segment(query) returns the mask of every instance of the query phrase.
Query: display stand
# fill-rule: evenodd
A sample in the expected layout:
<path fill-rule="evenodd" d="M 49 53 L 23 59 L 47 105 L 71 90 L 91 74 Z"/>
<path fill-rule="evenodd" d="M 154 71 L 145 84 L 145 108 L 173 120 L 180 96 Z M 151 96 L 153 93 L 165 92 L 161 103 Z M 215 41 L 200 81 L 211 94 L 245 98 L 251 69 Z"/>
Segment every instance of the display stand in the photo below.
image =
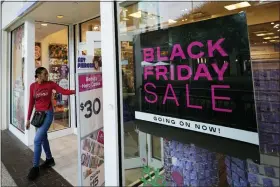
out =
<path fill-rule="evenodd" d="M 103 114 L 102 81 L 102 68 L 101 51 L 100 32 L 86 32 L 86 43 L 81 43 L 79 46 L 79 53 L 77 61 L 76 74 L 76 90 L 78 91 L 77 98 L 77 105 L 76 107 L 77 111 L 78 145 L 78 182 L 79 186 L 103 186 L 105 182 L 104 175 L 104 143 L 103 120 Z"/>

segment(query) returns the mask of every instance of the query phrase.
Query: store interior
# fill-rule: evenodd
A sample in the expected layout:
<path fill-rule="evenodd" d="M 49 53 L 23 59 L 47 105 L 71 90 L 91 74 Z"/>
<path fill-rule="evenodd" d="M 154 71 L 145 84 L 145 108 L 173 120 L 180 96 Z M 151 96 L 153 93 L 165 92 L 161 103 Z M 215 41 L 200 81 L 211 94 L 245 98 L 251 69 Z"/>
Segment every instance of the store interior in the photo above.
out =
<path fill-rule="evenodd" d="M 135 71 L 135 56 L 133 46 L 133 37 L 137 37 L 138 34 L 157 30 L 160 28 L 169 28 L 224 16 L 246 12 L 252 65 L 253 71 L 262 70 L 280 71 L 279 51 L 280 47 L 279 43 L 280 25 L 280 2 L 256 1 L 242 4 L 237 6 L 233 6 L 237 2 L 226 2 L 152 2 L 126 2 L 120 3 L 119 20 L 119 31 L 121 43 L 121 48 L 120 52 L 121 56 L 121 64 L 123 76 L 122 79 L 123 83 L 124 109 L 123 115 L 124 121 L 124 162 L 123 167 L 125 167 L 125 185 L 131 186 L 145 183 L 143 176 L 147 175 L 143 169 L 143 166 L 148 166 L 152 168 L 158 168 L 163 169 L 164 161 L 163 153 L 170 145 L 182 146 L 189 146 L 176 141 L 168 140 L 164 140 L 165 137 L 159 137 L 152 134 L 145 133 L 144 145 L 140 142 L 143 140 L 140 135 L 141 133 L 137 127 L 137 124 L 133 122 L 133 115 L 135 102 Z M 272 150 L 269 151 L 261 146 L 261 152 L 270 155 L 279 156 L 279 152 Z M 227 158 L 222 154 L 216 153 L 215 162 L 222 163 Z M 218 186 L 225 186 L 227 182 L 226 175 L 221 175 Z M 144 159 L 140 157 L 142 147 L 146 155 Z M 136 162 L 138 158 L 140 162 L 137 167 L 129 162 Z M 161 176 L 167 175 L 161 172 Z M 125 164 L 129 163 L 130 167 Z M 197 147 L 193 149 L 201 149 Z M 220 170 L 222 167 L 226 166 L 220 166 Z"/>
<path fill-rule="evenodd" d="M 62 25 L 39 22 L 36 22 L 35 29 L 35 67 L 45 67 L 49 72 L 49 80 L 53 81 L 65 89 L 69 89 L 69 75 L 68 52 L 68 26 Z M 69 97 L 60 94 L 53 91 L 52 99 L 52 103 L 54 110 L 54 120 L 48 132 L 55 131 L 64 129 L 70 127 L 69 122 L 69 114 L 70 116 L 69 107 Z"/>

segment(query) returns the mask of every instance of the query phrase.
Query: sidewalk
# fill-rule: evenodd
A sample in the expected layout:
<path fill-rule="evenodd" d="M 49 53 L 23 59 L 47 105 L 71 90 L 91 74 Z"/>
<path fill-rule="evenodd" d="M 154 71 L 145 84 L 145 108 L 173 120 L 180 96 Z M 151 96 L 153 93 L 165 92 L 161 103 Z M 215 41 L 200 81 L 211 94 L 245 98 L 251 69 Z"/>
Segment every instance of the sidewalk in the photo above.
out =
<path fill-rule="evenodd" d="M 1 186 L 4 187 L 17 186 L 11 176 L 8 172 L 6 168 L 1 161 Z"/>
<path fill-rule="evenodd" d="M 63 186 L 73 186 L 68 182 L 52 168 L 43 170 L 40 171 L 40 176 L 37 180 L 33 181 L 29 181 L 26 176 L 27 176 L 31 166 L 32 168 L 33 151 L 26 146 L 11 133 L 7 130 L 1 132 L 2 154 L 2 162 L 5 166 L 8 172 L 12 177 L 17 186 L 22 187 L 39 187 L 46 186 L 44 187 Z"/>

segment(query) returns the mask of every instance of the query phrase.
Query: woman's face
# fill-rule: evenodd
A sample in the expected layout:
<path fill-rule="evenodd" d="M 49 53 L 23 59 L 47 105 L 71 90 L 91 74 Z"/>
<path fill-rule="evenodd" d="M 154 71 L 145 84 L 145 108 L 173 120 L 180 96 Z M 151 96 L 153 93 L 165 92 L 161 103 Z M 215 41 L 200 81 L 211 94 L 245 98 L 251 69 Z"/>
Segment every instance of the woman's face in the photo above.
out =
<path fill-rule="evenodd" d="M 44 81 L 48 81 L 48 71 L 47 70 L 43 70 L 39 76 L 37 77 L 41 80 Z"/>

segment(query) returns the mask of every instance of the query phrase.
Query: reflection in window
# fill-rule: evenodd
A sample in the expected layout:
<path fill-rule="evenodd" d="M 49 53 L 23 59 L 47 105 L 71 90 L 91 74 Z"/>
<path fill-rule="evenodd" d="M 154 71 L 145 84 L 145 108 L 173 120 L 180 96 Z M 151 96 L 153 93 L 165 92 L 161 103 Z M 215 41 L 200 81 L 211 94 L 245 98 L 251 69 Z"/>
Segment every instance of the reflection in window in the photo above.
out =
<path fill-rule="evenodd" d="M 98 18 L 95 18 L 91 20 L 84 22 L 80 24 L 80 42 L 86 42 L 86 32 L 89 31 L 100 31 L 101 28 L 100 17 L 96 17 Z"/>
<path fill-rule="evenodd" d="M 161 157 L 161 141 L 160 137 L 152 136 L 152 157 L 157 159 L 159 160 L 163 159 Z"/>
<path fill-rule="evenodd" d="M 24 92 L 25 88 L 24 73 L 25 60 L 23 55 L 24 51 L 24 44 L 23 40 L 24 36 L 24 25 L 22 25 L 14 30 L 13 32 L 12 30 L 12 49 L 11 70 L 11 94 L 12 92 L 11 99 L 11 124 L 23 132 L 25 131 L 25 127 L 24 118 L 25 120 L 24 111 L 24 96 L 25 98 Z"/>
<path fill-rule="evenodd" d="M 125 98 L 123 112 L 126 120 L 128 112 L 132 118 L 124 121 L 124 130 L 132 124 L 141 126 L 142 122 L 147 126 L 154 125 L 145 121 L 135 120 L 133 113 L 138 110 L 145 110 L 153 114 L 154 111 L 160 111 L 162 116 L 191 115 L 197 115 L 199 122 L 203 117 L 197 112 L 183 114 L 185 104 L 180 110 L 175 106 L 173 101 L 167 101 L 165 105 L 156 103 L 142 104 L 146 97 L 141 97 L 141 90 L 143 90 L 143 67 L 148 64 L 142 60 L 143 48 L 154 48 L 154 60 L 157 58 L 156 47 L 160 46 L 160 55 L 170 57 L 170 51 L 174 43 L 182 43 L 193 38 L 198 40 L 206 36 L 217 37 L 225 33 L 230 33 L 238 26 L 239 32 L 246 33 L 246 37 L 240 38 L 228 37 L 233 47 L 240 44 L 243 48 L 235 47 L 227 57 L 216 56 L 212 57 L 206 56 L 196 59 L 185 59 L 163 60 L 164 63 L 177 64 L 190 64 L 194 73 L 199 64 L 206 64 L 213 79 L 217 80 L 217 75 L 211 68 L 213 63 L 217 63 L 220 68 L 226 62 L 231 63 L 224 75 L 225 79 L 235 84 L 242 84 L 245 91 L 243 92 L 237 90 L 235 96 L 241 98 L 240 102 L 228 101 L 218 101 L 216 107 L 237 109 L 242 105 L 241 109 L 248 116 L 253 116 L 257 114 L 257 119 L 250 130 L 254 131 L 257 122 L 259 132 L 260 148 L 261 153 L 274 156 L 280 156 L 279 138 L 280 134 L 280 82 L 279 40 L 280 22 L 280 3 L 264 1 L 236 2 L 190 2 L 139 2 L 123 2 L 118 4 L 118 22 L 120 45 L 121 66 L 123 71 L 126 50 L 123 46 L 123 41 L 131 41 L 133 65 L 134 74 L 130 74 L 134 80 L 135 95 L 127 95 L 127 88 L 120 88 Z M 257 166 L 253 161 L 238 158 L 222 153 L 217 153 L 210 151 L 211 147 L 201 147 L 189 142 L 182 142 L 189 135 L 186 130 L 181 142 L 176 141 L 177 136 L 172 130 L 168 131 L 168 139 L 147 127 L 144 132 L 164 139 L 163 149 L 164 155 L 162 167 L 165 171 L 160 174 L 166 181 L 168 186 L 229 186 L 242 185 L 247 186 L 268 185 L 272 183 L 270 179 L 254 179 Z M 195 28 L 190 26 L 202 21 L 225 17 L 231 15 L 235 15 L 234 20 L 235 26 L 229 26 L 221 33 L 222 28 L 209 25 L 207 29 Z M 205 108 L 212 108 L 211 100 L 203 95 L 207 92 L 201 88 L 206 85 L 201 81 L 197 87 L 190 100 L 192 104 L 199 105 L 204 104 Z M 155 149 L 159 150 L 158 144 L 150 146 L 153 150 L 146 149 L 156 158 L 160 154 Z M 177 81 L 174 93 L 180 98 L 179 102 L 185 102 L 186 98 L 182 97 Z M 131 175 L 125 175 L 125 181 L 131 181 L 136 176 L 140 178 L 139 173 L 131 173 Z M 221 118 L 228 121 L 230 116 L 220 114 L 211 118 L 215 120 Z M 164 91 L 160 90 L 157 99 L 162 103 Z M 273 172 L 266 172 L 266 176 L 277 178 Z M 153 180 L 143 180 L 146 185 L 151 185 Z M 122 80 L 127 82 L 127 76 L 123 73 Z M 165 126 L 157 124 L 159 132 Z M 130 149 L 125 141 L 124 150 Z M 148 167 L 155 167 L 154 163 L 148 163 Z M 188 44 L 182 46 L 185 53 Z M 149 94 L 148 99 L 153 100 L 154 96 Z M 266 166 L 268 170 L 272 171 L 274 167 Z M 155 77 L 150 76 L 149 81 L 154 81 Z M 153 138 L 152 144 L 159 141 Z M 192 30 L 185 32 L 184 27 Z M 187 70 L 181 76 L 187 76 Z M 230 119 L 235 121 L 239 116 Z M 248 77 L 245 81 L 241 81 L 244 77 Z M 249 165 L 249 172 L 245 169 Z M 207 112 L 210 117 L 213 113 Z M 256 103 L 256 112 L 255 109 L 254 98 Z M 246 122 L 246 117 L 241 119 Z M 173 35 L 168 33 L 174 31 Z M 238 16 L 241 21 L 238 23 Z M 151 62 L 156 63 L 157 59 Z M 196 54 L 200 51 L 195 50 Z M 168 78 L 171 75 L 167 73 Z"/>

